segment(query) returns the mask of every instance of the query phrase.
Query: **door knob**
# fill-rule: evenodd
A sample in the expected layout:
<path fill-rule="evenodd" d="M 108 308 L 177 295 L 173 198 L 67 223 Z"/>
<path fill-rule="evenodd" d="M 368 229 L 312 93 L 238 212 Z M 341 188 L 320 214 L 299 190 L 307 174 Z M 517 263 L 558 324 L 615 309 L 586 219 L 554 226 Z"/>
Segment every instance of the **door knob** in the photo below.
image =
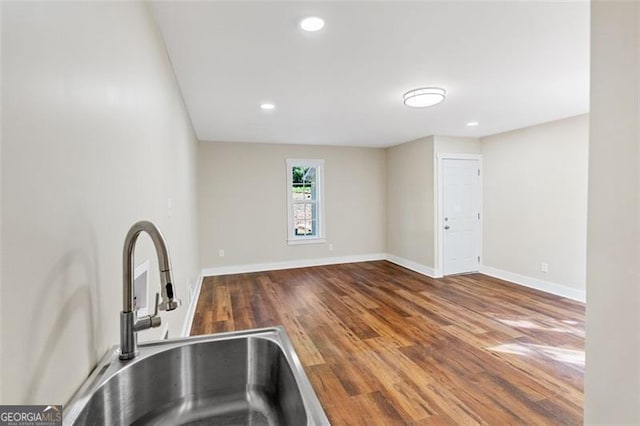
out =
<path fill-rule="evenodd" d="M 449 225 L 445 225 L 444 228 L 446 230 L 450 229 L 450 226 Z"/>

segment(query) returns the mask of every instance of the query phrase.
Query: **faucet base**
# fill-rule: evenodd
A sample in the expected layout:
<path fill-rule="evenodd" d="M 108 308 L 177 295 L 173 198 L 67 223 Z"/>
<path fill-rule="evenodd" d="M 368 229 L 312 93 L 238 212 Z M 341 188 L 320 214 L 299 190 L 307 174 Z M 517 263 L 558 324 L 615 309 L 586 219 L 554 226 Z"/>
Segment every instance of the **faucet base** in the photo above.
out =
<path fill-rule="evenodd" d="M 122 353 L 120 349 L 117 350 L 117 351 L 119 355 L 119 359 L 123 361 L 128 360 L 135 358 L 138 354 L 138 351 L 127 353 Z"/>
<path fill-rule="evenodd" d="M 120 334 L 121 338 L 119 359 L 126 360 L 134 358 L 137 354 L 137 337 L 134 331 L 135 321 L 135 314 L 132 312 L 120 312 Z"/>

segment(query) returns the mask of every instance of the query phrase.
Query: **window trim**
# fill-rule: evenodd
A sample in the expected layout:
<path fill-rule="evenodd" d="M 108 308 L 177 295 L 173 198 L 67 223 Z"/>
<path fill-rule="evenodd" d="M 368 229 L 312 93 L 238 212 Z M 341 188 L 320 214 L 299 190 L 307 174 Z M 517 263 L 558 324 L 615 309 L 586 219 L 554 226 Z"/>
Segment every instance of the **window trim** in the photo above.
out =
<path fill-rule="evenodd" d="M 324 160 L 318 159 L 286 159 L 286 174 L 287 218 L 287 241 L 288 245 L 310 244 L 317 244 L 326 242 L 325 234 L 325 222 L 324 218 L 325 214 L 324 203 Z M 293 190 L 292 192 L 293 182 L 291 170 L 295 166 L 302 167 L 312 167 L 316 168 L 316 178 L 317 192 L 316 203 L 318 216 L 316 225 L 318 230 L 317 235 L 311 236 L 295 235 L 293 228 L 294 223 L 293 206 Z"/>

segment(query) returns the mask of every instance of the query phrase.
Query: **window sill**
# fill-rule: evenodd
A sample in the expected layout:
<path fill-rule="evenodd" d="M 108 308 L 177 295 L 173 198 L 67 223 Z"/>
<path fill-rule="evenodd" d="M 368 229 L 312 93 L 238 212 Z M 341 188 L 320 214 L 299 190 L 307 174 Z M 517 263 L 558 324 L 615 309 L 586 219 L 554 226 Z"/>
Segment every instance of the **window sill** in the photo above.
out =
<path fill-rule="evenodd" d="M 295 245 L 314 244 L 319 244 L 326 243 L 326 239 L 324 238 L 302 238 L 298 239 L 291 239 L 287 240 L 288 245 Z"/>

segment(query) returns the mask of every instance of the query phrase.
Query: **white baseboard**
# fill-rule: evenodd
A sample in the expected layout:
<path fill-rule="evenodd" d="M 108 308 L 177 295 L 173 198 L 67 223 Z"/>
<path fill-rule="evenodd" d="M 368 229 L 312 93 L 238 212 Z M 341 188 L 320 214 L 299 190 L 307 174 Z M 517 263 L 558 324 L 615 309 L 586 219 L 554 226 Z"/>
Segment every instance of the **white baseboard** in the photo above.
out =
<path fill-rule="evenodd" d="M 413 261 L 387 253 L 374 253 L 359 255 L 286 261 L 204 268 L 200 277 L 189 307 L 189 312 L 183 328 L 183 336 L 187 336 L 190 330 L 202 283 L 203 277 L 287 269 L 337 264 L 385 260 L 432 278 L 443 278 L 442 271 Z M 487 266 L 482 265 L 479 272 L 483 274 L 524 286 L 581 302 L 586 302 L 586 292 L 559 284 Z"/>
<path fill-rule="evenodd" d="M 205 268 L 201 271 L 203 276 L 214 276 L 234 274 L 298 268 L 336 264 L 362 262 L 382 260 L 386 259 L 387 255 L 383 253 L 368 254 L 314 259 L 306 259 L 265 263 L 225 266 L 219 267 Z"/>
<path fill-rule="evenodd" d="M 441 278 L 443 273 L 431 267 L 423 265 L 419 263 L 403 258 L 390 254 L 386 254 L 386 260 L 406 268 L 427 276 L 433 278 Z"/>
<path fill-rule="evenodd" d="M 480 269 L 480 273 L 507 281 L 527 287 L 535 289 L 581 302 L 586 302 L 586 291 L 572 288 L 559 284 L 507 271 L 502 270 L 488 266 L 482 265 Z"/>
<path fill-rule="evenodd" d="M 188 337 L 190 334 L 190 332 L 194 318 L 195 312 L 198 302 L 203 281 L 204 277 L 202 274 L 198 278 L 196 285 L 191 296 L 191 300 L 189 300 L 189 304 L 187 314 L 181 332 L 181 337 Z"/>

